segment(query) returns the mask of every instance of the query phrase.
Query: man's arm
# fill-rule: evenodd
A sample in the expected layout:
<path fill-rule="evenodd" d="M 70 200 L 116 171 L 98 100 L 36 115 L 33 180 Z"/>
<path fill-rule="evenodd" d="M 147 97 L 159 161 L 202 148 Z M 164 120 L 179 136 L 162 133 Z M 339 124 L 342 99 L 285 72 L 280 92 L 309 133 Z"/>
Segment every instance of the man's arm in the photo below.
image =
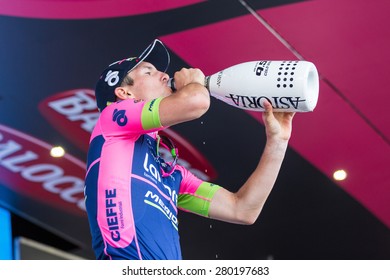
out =
<path fill-rule="evenodd" d="M 209 109 L 210 103 L 210 96 L 208 90 L 205 88 L 204 83 L 205 76 L 201 70 L 192 68 L 188 69 L 184 68 L 174 74 L 177 91 L 162 99 L 159 108 L 160 121 L 163 126 L 171 126 L 180 123 L 193 120 L 199 118 Z"/>
<path fill-rule="evenodd" d="M 253 224 L 257 219 L 273 187 L 282 164 L 291 134 L 292 124 L 294 113 L 285 113 L 277 112 L 273 113 L 272 106 L 268 102 L 264 104 L 266 110 L 263 114 L 263 118 L 266 130 L 267 140 L 263 153 L 256 168 L 247 180 L 235 194 L 223 188 L 217 191 L 211 203 L 209 213 L 210 218 L 240 224 Z"/>

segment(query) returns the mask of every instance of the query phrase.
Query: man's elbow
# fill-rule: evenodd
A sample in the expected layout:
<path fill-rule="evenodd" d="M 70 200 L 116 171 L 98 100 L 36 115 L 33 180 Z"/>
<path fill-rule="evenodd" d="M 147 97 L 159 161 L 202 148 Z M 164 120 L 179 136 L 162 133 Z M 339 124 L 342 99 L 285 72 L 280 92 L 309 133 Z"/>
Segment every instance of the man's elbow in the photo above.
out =
<path fill-rule="evenodd" d="M 202 99 L 198 102 L 198 106 L 196 112 L 196 118 L 200 118 L 203 115 L 209 110 L 210 106 L 210 99 L 204 98 L 200 98 Z"/>
<path fill-rule="evenodd" d="M 257 221 L 257 217 L 255 218 L 250 218 L 246 217 L 248 218 L 242 219 L 241 218 L 240 223 L 244 225 L 252 225 Z"/>
<path fill-rule="evenodd" d="M 261 209 L 259 210 L 253 211 L 244 213 L 237 217 L 238 223 L 242 224 L 243 225 L 252 225 L 257 221 L 260 214 Z"/>
<path fill-rule="evenodd" d="M 199 93 L 194 94 L 189 101 L 190 103 L 191 101 L 191 111 L 193 115 L 192 118 L 195 119 L 199 118 L 203 115 L 209 110 L 210 106 L 210 97 L 208 93 L 203 92 L 199 92 Z"/>

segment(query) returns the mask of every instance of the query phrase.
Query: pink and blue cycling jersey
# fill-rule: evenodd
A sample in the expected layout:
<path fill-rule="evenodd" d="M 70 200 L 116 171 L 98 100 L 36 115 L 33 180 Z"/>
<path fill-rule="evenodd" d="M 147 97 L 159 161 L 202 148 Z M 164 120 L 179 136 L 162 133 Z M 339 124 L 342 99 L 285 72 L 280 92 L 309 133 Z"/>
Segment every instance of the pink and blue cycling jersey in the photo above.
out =
<path fill-rule="evenodd" d="M 207 217 L 211 200 L 219 186 L 200 180 L 182 166 L 176 165 L 175 171 L 169 176 L 163 177 L 161 171 L 161 160 L 156 151 L 156 143 L 157 132 L 164 128 L 160 122 L 158 111 L 161 98 L 148 102 L 138 102 L 130 99 L 112 104 L 103 110 L 91 136 L 87 162 L 86 184 L 85 188 L 86 206 L 92 238 L 92 245 L 97 259 L 182 259 L 179 239 L 177 214 L 179 209 Z"/>

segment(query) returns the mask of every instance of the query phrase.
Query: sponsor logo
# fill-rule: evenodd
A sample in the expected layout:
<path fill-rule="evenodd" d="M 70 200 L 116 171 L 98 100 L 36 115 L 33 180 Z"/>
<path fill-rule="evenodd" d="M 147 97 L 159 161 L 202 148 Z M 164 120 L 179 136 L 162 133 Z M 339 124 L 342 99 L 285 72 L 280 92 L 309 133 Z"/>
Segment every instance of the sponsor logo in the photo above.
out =
<path fill-rule="evenodd" d="M 254 72 L 255 72 L 256 76 L 261 76 L 263 74 L 265 76 L 267 76 L 270 63 L 272 62 L 270 61 L 259 61 L 256 65 Z"/>
<path fill-rule="evenodd" d="M 2 125 L 0 125 L 0 171 L 2 175 L 0 178 L 0 182 L 6 187 L 25 196 L 63 211 L 78 215 L 85 215 L 84 190 L 84 186 L 85 164 L 77 159 L 68 155 L 61 158 L 54 158 L 49 155 L 51 147 L 49 144 L 25 134 Z"/>
<path fill-rule="evenodd" d="M 128 120 L 126 114 L 126 110 L 121 110 L 115 109 L 113 113 L 113 121 L 117 123 L 120 126 L 125 126 L 127 124 Z"/>
<path fill-rule="evenodd" d="M 89 89 L 74 89 L 53 95 L 39 103 L 39 109 L 41 113 L 52 126 L 69 140 L 83 150 L 87 151 L 91 133 L 97 121 L 100 114 L 97 108 L 94 93 L 94 91 Z"/>
<path fill-rule="evenodd" d="M 217 78 L 217 82 L 216 83 L 218 87 L 220 87 L 222 79 L 223 73 L 223 71 L 219 71 L 221 72 L 218 72 Z"/>
<path fill-rule="evenodd" d="M 263 108 L 263 100 L 265 99 L 269 101 L 272 105 L 274 109 L 287 109 L 291 108 L 298 109 L 301 102 L 302 104 L 307 100 L 300 97 L 284 96 L 279 97 L 255 96 L 245 96 L 233 94 L 230 94 L 225 96 L 228 99 L 232 100 L 234 104 L 238 107 L 249 109 L 248 108 L 254 109 L 259 108 Z"/>
<path fill-rule="evenodd" d="M 169 207 L 166 206 L 164 202 L 160 197 L 160 196 L 150 191 L 148 191 L 145 195 L 145 203 L 146 203 L 156 208 L 162 212 L 171 222 L 175 229 L 178 230 L 178 221 L 176 215 L 171 211 Z"/>
<path fill-rule="evenodd" d="M 119 76 L 119 71 L 115 71 L 109 70 L 106 75 L 105 79 L 104 80 L 108 85 L 112 87 L 113 86 L 117 85 L 120 79 Z"/>
<path fill-rule="evenodd" d="M 116 242 L 120 240 L 121 238 L 119 230 L 119 225 L 118 214 L 116 211 L 117 203 L 115 202 L 117 197 L 116 194 L 116 189 L 108 189 L 110 190 L 105 190 L 105 196 L 106 204 L 105 202 L 106 212 L 106 219 L 108 227 L 112 240 Z"/>
<path fill-rule="evenodd" d="M 148 111 L 152 112 L 153 107 L 156 100 L 155 99 L 151 101 L 148 108 Z"/>

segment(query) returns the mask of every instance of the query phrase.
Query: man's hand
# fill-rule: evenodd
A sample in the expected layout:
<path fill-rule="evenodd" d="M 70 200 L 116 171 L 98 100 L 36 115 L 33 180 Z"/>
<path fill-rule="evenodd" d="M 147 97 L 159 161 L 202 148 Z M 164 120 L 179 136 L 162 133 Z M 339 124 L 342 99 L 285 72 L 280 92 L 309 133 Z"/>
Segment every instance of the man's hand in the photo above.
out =
<path fill-rule="evenodd" d="M 205 75 L 204 74 L 200 69 L 196 68 L 183 68 L 179 71 L 175 72 L 174 77 L 176 90 L 180 90 L 181 89 L 185 86 L 191 83 L 196 83 L 200 84 L 204 86 Z"/>
<path fill-rule="evenodd" d="M 296 112 L 274 112 L 271 104 L 266 100 L 263 105 L 265 109 L 262 116 L 264 124 L 265 124 L 266 130 L 267 139 L 271 140 L 271 139 L 287 141 L 290 139 L 292 130 L 292 120 Z"/>

